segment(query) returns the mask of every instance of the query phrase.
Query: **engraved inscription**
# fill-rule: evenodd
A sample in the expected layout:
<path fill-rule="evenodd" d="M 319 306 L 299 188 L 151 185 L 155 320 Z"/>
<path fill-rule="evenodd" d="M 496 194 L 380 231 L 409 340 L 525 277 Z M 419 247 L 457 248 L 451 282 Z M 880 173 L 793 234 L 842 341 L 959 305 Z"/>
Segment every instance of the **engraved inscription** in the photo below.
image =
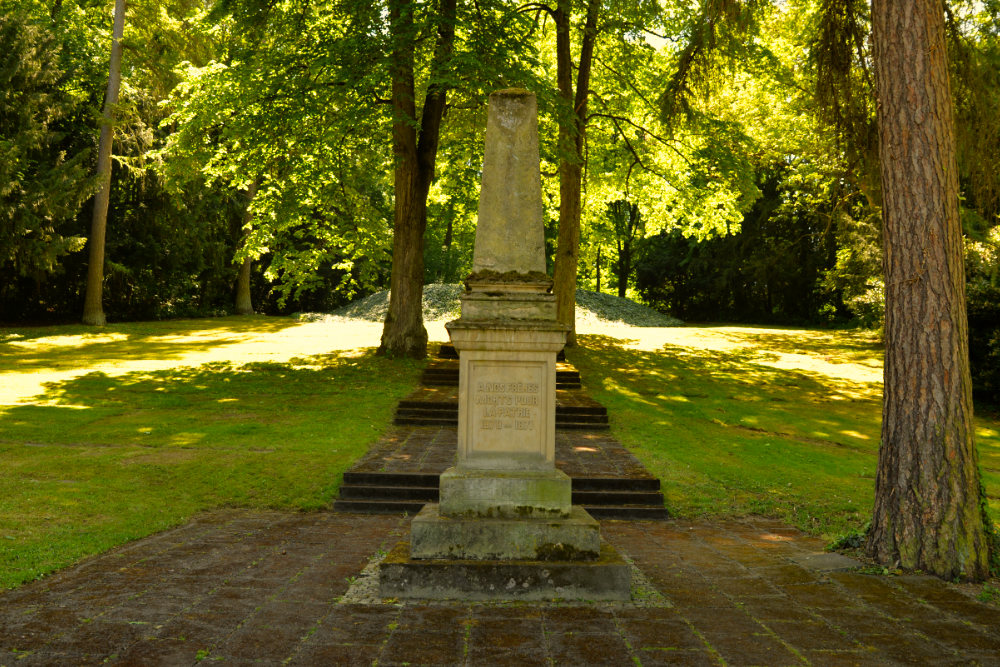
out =
<path fill-rule="evenodd" d="M 473 449 L 480 451 L 539 451 L 542 447 L 541 439 L 542 435 L 540 410 L 543 402 L 541 392 L 542 367 L 519 364 L 492 364 L 477 365 L 475 376 L 471 386 L 472 394 Z"/>
<path fill-rule="evenodd" d="M 479 422 L 481 430 L 506 430 L 525 431 L 534 429 L 537 418 L 540 388 L 537 382 L 502 382 L 480 381 L 476 383 L 475 402 L 480 418 Z"/>

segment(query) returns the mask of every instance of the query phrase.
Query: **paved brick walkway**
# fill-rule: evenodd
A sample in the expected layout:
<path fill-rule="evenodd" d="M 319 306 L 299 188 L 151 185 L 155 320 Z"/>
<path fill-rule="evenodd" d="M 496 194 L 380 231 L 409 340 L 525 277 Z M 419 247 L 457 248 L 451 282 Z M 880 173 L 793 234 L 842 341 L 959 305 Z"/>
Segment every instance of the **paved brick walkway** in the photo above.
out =
<path fill-rule="evenodd" d="M 383 437 L 356 463 L 350 468 L 350 472 L 430 473 L 438 474 L 455 464 L 457 453 L 457 430 L 453 427 L 396 427 Z M 556 430 L 556 467 L 572 477 L 609 477 L 651 480 L 652 476 L 636 457 L 606 431 L 570 431 Z"/>
<path fill-rule="evenodd" d="M 707 524 L 680 522 L 601 522 L 605 538 L 631 559 L 663 597 L 658 606 L 619 605 L 445 604 L 338 604 L 338 600 L 372 555 L 405 537 L 409 525 L 403 517 L 323 513 L 295 514 L 228 511 L 205 516 L 187 525 L 128 545 L 38 582 L 0 594 L 0 665 L 72 665 L 105 663 L 121 665 L 270 664 L 319 665 L 508 665 L 753 665 L 1000 664 L 1000 610 L 968 597 L 953 586 L 925 576 L 885 577 L 824 570 L 821 542 L 767 519 Z"/>

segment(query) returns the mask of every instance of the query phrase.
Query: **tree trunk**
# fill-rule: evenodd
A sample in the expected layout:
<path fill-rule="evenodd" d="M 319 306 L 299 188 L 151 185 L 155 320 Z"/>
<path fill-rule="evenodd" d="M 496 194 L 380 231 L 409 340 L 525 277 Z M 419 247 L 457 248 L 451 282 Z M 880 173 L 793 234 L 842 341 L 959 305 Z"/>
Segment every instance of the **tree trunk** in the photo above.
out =
<path fill-rule="evenodd" d="M 251 296 L 251 278 L 252 260 L 248 257 L 241 263 L 236 286 L 235 309 L 238 315 L 253 315 L 254 311 Z M 242 226 L 243 233 L 241 245 L 245 245 L 249 234 L 248 228 L 252 219 L 250 208 L 253 202 L 262 179 L 258 177 L 248 186 L 246 207 L 243 215 Z"/>
<path fill-rule="evenodd" d="M 618 283 L 618 296 L 623 299 L 626 295 L 628 274 L 630 270 L 628 254 L 629 250 L 628 241 L 618 238 L 618 259 L 617 263 Z"/>
<path fill-rule="evenodd" d="M 583 149 L 590 76 L 595 43 L 597 18 L 600 5 L 597 0 L 589 0 L 578 66 L 575 94 L 572 77 L 571 35 L 572 0 L 559 0 L 554 16 L 556 27 L 557 83 L 560 96 L 571 113 L 560 121 L 559 129 L 560 169 L 560 203 L 557 245 L 553 274 L 557 311 L 557 320 L 569 328 L 566 345 L 575 346 L 575 297 L 579 255 Z"/>
<path fill-rule="evenodd" d="M 102 307 L 106 226 L 109 205 L 112 163 L 111 158 L 113 138 L 113 113 L 118 101 L 121 75 L 122 39 L 125 16 L 126 0 L 116 0 L 115 7 L 109 77 L 102 117 L 98 148 L 97 178 L 98 189 L 95 195 L 89 246 L 89 259 L 84 308 L 82 320 L 85 325 L 105 325 L 106 319 Z"/>
<path fill-rule="evenodd" d="M 886 343 L 882 443 L 879 454 L 874 512 L 866 551 L 881 563 L 923 570 L 948 579 L 958 576 L 981 578 L 987 574 L 987 546 L 980 507 L 977 454 L 974 446 L 964 287 L 963 252 L 959 219 L 952 103 L 947 62 L 942 2 L 938 0 L 873 0 L 874 49 L 878 82 L 878 114 L 882 184 L 886 283 Z"/>
<path fill-rule="evenodd" d="M 599 293 L 601 292 L 601 246 L 598 244 L 595 264 L 596 270 L 596 292 Z"/>
<path fill-rule="evenodd" d="M 394 186 L 395 193 L 394 216 L 393 261 L 390 282 L 390 301 L 378 353 L 391 356 L 426 357 L 427 333 L 422 321 L 422 296 L 424 277 L 424 234 L 426 227 L 427 196 L 433 179 L 447 89 L 437 81 L 451 55 L 454 39 L 456 0 L 441 0 L 439 27 L 428 87 L 421 116 L 418 141 L 414 75 L 414 44 L 416 37 L 411 0 L 392 0 L 389 6 L 394 48 L 392 56 L 393 146 L 395 161 Z"/>
<path fill-rule="evenodd" d="M 444 252 L 444 264 L 442 273 L 440 277 L 441 282 L 452 282 L 452 256 L 453 234 L 454 208 L 454 202 L 449 200 L 447 216 L 447 222 L 446 231 L 443 242 Z"/>

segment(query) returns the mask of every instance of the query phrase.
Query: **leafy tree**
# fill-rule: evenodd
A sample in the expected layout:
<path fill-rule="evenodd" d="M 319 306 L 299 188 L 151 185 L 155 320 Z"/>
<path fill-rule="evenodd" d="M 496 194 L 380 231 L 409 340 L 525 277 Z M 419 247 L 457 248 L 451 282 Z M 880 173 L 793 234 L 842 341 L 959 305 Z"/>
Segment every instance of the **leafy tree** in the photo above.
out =
<path fill-rule="evenodd" d="M 987 559 L 972 424 L 958 195 L 944 5 L 938 0 L 873 0 L 875 78 L 863 76 L 867 57 L 863 31 L 865 8 L 859 0 L 821 0 L 819 29 L 813 50 L 819 67 L 817 97 L 840 126 L 855 129 L 841 134 L 852 140 L 846 153 L 865 158 L 872 143 L 862 140 L 873 107 L 853 92 L 877 79 L 879 158 L 864 161 L 868 168 L 880 165 L 879 187 L 865 190 L 869 203 L 883 206 L 887 311 L 885 401 L 873 527 L 868 539 L 868 552 L 881 561 L 927 570 L 946 577 L 985 575 Z M 721 62 L 754 44 L 764 3 L 753 0 L 722 0 L 704 3 L 661 102 L 668 121 L 687 111 L 693 82 L 705 81 Z"/>
<path fill-rule="evenodd" d="M 424 278 L 424 238 L 427 222 L 427 199 L 434 174 L 443 118 L 449 87 L 442 76 L 454 49 L 456 12 L 456 0 L 441 0 L 435 20 L 436 32 L 426 92 L 419 118 L 416 110 L 415 52 L 418 33 L 414 19 L 417 4 L 409 0 L 389 0 L 390 31 L 392 36 L 391 75 L 392 82 L 394 179 L 393 265 L 390 286 L 390 300 L 379 349 L 380 354 L 426 357 L 427 333 L 422 320 L 422 294 Z"/>
<path fill-rule="evenodd" d="M 106 320 L 103 310 L 104 260 L 106 226 L 111 184 L 111 160 L 114 113 L 117 104 L 121 82 L 122 39 L 125 20 L 125 0 L 115 0 L 114 24 L 110 56 L 110 68 L 101 123 L 96 174 L 98 187 L 94 200 L 92 225 L 89 240 L 89 263 L 84 308 L 82 320 L 84 324 L 103 325 Z"/>
<path fill-rule="evenodd" d="M 51 20 L 44 8 L 35 4 L 3 0 L 0 4 L 0 152 L 3 156 L 0 166 L 0 268 L 8 277 L 23 277 L 40 282 L 59 270 L 61 257 L 82 248 L 85 241 L 74 229 L 72 223 L 77 210 L 90 193 L 90 182 L 86 174 L 88 151 L 67 141 L 67 126 L 80 103 L 64 89 L 68 77 L 61 65 L 62 45 L 48 27 Z M 13 281 L 5 281 L 4 291 L 10 288 Z"/>
<path fill-rule="evenodd" d="M 618 296 L 624 298 L 626 294 L 629 280 L 633 270 L 633 255 L 635 243 L 642 236 L 644 229 L 644 223 L 637 204 L 631 204 L 626 200 L 616 200 L 607 204 L 606 216 L 613 231 L 617 252 L 616 266 L 618 283 Z"/>

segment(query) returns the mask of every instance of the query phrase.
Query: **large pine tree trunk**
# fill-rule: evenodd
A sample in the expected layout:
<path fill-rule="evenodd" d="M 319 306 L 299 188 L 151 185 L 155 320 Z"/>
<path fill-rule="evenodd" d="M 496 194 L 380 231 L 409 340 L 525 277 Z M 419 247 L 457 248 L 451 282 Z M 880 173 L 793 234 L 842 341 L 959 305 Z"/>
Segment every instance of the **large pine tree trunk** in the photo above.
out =
<path fill-rule="evenodd" d="M 874 513 L 867 552 L 882 563 L 923 570 L 948 578 L 962 575 L 980 579 L 987 574 L 987 548 L 980 509 L 977 456 L 973 441 L 972 402 L 968 360 L 962 240 L 959 220 L 953 118 L 941 0 L 873 0 L 874 47 L 878 80 L 878 113 L 884 220 L 886 287 L 886 347 L 882 442 L 879 454 Z"/>
<path fill-rule="evenodd" d="M 393 356 L 425 357 L 427 350 L 427 333 L 422 320 L 422 296 L 424 276 L 424 235 L 426 227 L 427 199 L 433 178 L 447 91 L 437 80 L 451 55 L 454 39 L 456 0 L 441 0 L 438 32 L 431 72 L 432 83 L 428 87 L 421 116 L 419 138 L 417 132 L 414 75 L 414 50 L 415 28 L 410 0 L 393 0 L 390 4 L 390 17 L 394 34 L 392 98 L 394 111 L 393 142 L 395 162 L 394 185 L 395 190 L 393 260 L 390 282 L 390 301 L 378 353 Z"/>
<path fill-rule="evenodd" d="M 110 196 L 111 174 L 112 163 L 111 159 L 113 136 L 113 114 L 119 98 L 122 49 L 121 39 L 123 34 L 126 0 L 116 0 L 113 27 L 113 34 L 108 85 L 103 109 L 98 147 L 98 159 L 97 170 L 98 190 L 95 195 L 89 246 L 89 262 L 82 322 L 89 325 L 104 325 L 106 321 L 102 306 L 106 225 Z"/>
<path fill-rule="evenodd" d="M 557 246 L 553 272 L 553 292 L 556 298 L 557 320 L 569 328 L 565 345 L 575 346 L 575 297 L 579 255 L 584 133 L 586 123 L 590 76 L 596 36 L 597 19 L 600 6 L 599 0 L 589 0 L 577 72 L 576 88 L 574 94 L 570 31 L 573 4 L 572 0 L 559 0 L 554 15 L 556 27 L 557 82 L 559 93 L 567 107 L 572 104 L 572 113 L 561 120 L 559 128 L 560 169 L 560 202 Z"/>

